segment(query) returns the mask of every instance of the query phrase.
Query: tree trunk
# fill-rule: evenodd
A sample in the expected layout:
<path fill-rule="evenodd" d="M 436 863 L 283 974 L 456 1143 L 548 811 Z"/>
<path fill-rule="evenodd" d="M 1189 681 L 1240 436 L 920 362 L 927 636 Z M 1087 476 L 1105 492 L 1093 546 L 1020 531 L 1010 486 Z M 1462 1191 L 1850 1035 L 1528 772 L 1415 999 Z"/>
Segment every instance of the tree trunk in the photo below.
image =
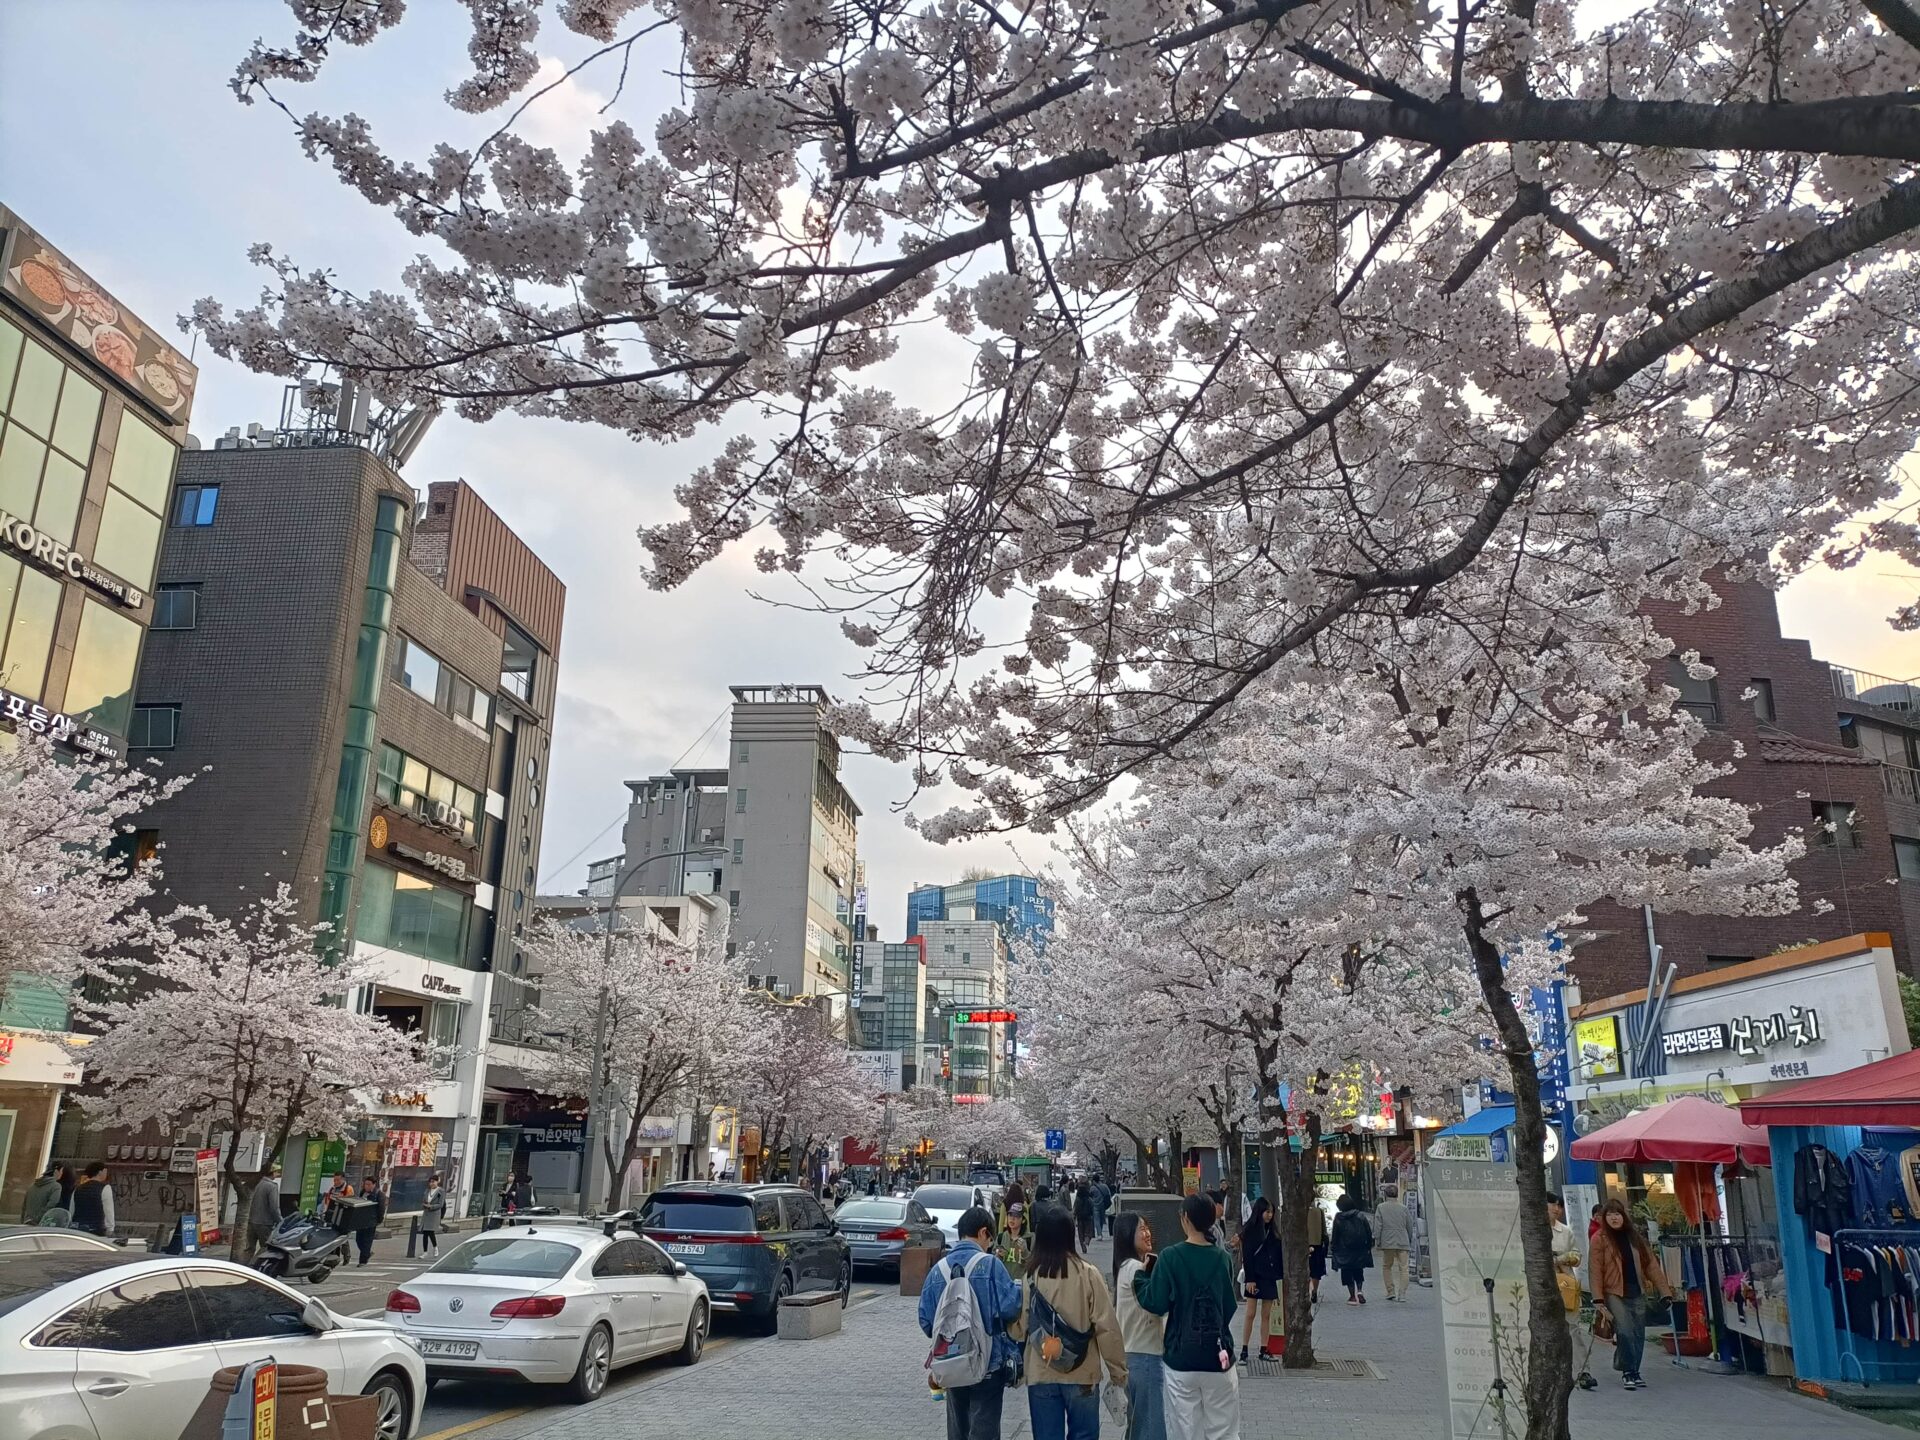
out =
<path fill-rule="evenodd" d="M 1165 1188 L 1168 1193 L 1179 1195 L 1184 1193 L 1184 1155 L 1183 1134 L 1179 1128 L 1169 1125 L 1166 1137 L 1169 1153 L 1165 1171 Z"/>
<path fill-rule="evenodd" d="M 1259 1066 L 1258 1123 L 1262 1157 L 1263 1191 L 1275 1205 L 1283 1259 L 1281 1294 L 1287 1339 L 1283 1363 L 1287 1368 L 1309 1369 L 1314 1365 L 1313 1314 L 1309 1284 L 1308 1206 L 1313 1202 L 1313 1151 L 1292 1152 L 1287 1140 L 1287 1113 L 1280 1100 L 1277 1042 L 1256 1039 L 1253 1050 Z"/>
<path fill-rule="evenodd" d="M 1532 1043 L 1507 984 L 1500 954 L 1485 934 L 1486 918 L 1476 892 L 1470 887 L 1459 896 L 1466 935 L 1482 994 L 1493 1020 L 1511 1078 L 1515 1110 L 1515 1170 L 1519 1201 L 1519 1229 L 1527 1283 L 1529 1330 L 1526 1369 L 1517 1392 L 1525 1416 L 1527 1440 L 1569 1440 L 1568 1405 L 1572 1384 L 1571 1342 L 1553 1265 L 1551 1224 L 1546 1205 L 1545 1122 Z"/>

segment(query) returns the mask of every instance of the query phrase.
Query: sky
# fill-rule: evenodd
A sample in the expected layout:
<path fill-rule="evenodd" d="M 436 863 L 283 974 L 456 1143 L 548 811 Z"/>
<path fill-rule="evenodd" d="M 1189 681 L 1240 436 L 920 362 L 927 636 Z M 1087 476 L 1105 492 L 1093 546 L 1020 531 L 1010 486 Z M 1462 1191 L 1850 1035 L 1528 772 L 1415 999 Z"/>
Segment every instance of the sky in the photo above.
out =
<path fill-rule="evenodd" d="M 266 105 L 240 106 L 226 83 L 255 37 L 282 43 L 292 32 L 288 9 L 269 0 L 0 0 L 0 198 L 163 333 L 200 296 L 250 304 L 264 283 L 246 251 L 262 240 L 307 268 L 328 267 L 353 289 L 391 288 L 420 243 L 301 154 L 286 116 Z M 584 883 L 586 861 L 617 851 L 627 781 L 680 764 L 724 764 L 729 684 L 817 683 L 846 696 L 860 657 L 829 618 L 771 605 L 753 591 L 793 600 L 737 549 L 674 593 L 653 592 L 643 581 L 637 527 L 673 514 L 672 488 L 715 449 L 714 433 L 671 448 L 564 422 L 505 417 L 482 426 L 442 416 L 404 472 L 414 487 L 457 476 L 471 483 L 569 587 L 540 890 L 567 892 Z M 471 143 L 499 123 L 498 115 L 460 123 L 439 97 L 465 74 L 464 32 L 457 7 L 428 0 L 371 48 L 344 53 L 313 87 L 286 87 L 295 112 L 361 113 L 392 152 L 418 157 L 443 138 Z M 1048 844 L 1028 835 L 934 847 L 907 828 L 898 810 L 913 792 L 907 768 L 850 754 L 842 775 L 864 813 L 859 836 L 877 923 L 886 939 L 904 934 L 905 893 L 912 884 L 952 881 L 967 867 L 1032 869 L 1049 861 Z M 1783 626 L 1825 659 L 1902 679 L 1920 674 L 1920 640 L 1893 632 L 1883 617 L 1912 598 L 1920 578 L 1882 559 L 1846 573 L 1808 576 L 1781 596 Z M 283 383 L 202 353 L 192 429 L 207 445 L 231 426 L 278 419 Z M 616 76 L 589 72 L 538 103 L 519 131 L 575 159 Z M 653 116 L 679 98 L 661 71 L 673 56 L 664 44 L 637 49 L 618 113 L 649 135 Z M 550 21 L 541 38 L 545 69 L 556 77 L 588 48 Z M 937 381 L 938 367 L 898 363 L 886 377 L 905 392 Z"/>

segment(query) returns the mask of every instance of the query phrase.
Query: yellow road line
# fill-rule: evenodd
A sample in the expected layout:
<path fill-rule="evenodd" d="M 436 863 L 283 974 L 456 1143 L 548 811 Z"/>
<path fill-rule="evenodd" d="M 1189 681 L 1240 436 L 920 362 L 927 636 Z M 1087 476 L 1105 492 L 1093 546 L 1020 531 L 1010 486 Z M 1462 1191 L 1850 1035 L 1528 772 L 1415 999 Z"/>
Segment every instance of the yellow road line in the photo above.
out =
<path fill-rule="evenodd" d="M 536 1407 L 529 1406 L 498 1412 L 418 1437 L 417 1440 L 451 1440 L 532 1412 Z"/>

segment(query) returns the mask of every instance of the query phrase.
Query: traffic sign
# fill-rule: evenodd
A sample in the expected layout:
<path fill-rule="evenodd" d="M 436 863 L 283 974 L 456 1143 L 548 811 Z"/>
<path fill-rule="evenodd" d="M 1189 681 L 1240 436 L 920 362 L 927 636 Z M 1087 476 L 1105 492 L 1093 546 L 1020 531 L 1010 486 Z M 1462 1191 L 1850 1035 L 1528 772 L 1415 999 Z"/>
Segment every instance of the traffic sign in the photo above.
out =
<path fill-rule="evenodd" d="M 1064 1148 L 1064 1131 L 1056 1129 L 1048 1129 L 1045 1133 L 1045 1147 L 1048 1152 L 1062 1152 Z"/>

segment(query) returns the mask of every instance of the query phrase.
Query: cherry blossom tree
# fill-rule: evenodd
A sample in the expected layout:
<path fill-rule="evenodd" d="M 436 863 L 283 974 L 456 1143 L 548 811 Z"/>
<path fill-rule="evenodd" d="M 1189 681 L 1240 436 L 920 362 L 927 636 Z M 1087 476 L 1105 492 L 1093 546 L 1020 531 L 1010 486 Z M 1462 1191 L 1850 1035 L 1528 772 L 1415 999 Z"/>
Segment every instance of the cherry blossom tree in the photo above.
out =
<path fill-rule="evenodd" d="M 576 1094 L 605 1097 L 606 1114 L 596 1126 L 606 1166 L 604 1201 L 609 1210 L 618 1203 L 628 1169 L 638 1156 L 645 1118 L 729 1092 L 742 1071 L 756 1062 L 765 1041 L 765 1017 L 749 998 L 745 957 L 728 958 L 711 937 L 693 945 L 649 928 L 627 927 L 608 935 L 545 922 L 536 929 L 529 947 L 530 969 L 540 978 L 539 1026 L 559 1037 L 542 1070 L 552 1084 Z M 596 1075 L 594 1065 L 597 1034 L 602 1063 Z M 621 1127 L 606 1123 L 624 1116 Z"/>
<path fill-rule="evenodd" d="M 343 1135 L 387 1094 L 419 1092 L 432 1083 L 432 1068 L 418 1040 L 349 1004 L 353 990 L 376 980 L 372 962 L 333 958 L 316 946 L 324 931 L 299 923 L 296 897 L 283 883 L 272 894 L 252 901 L 238 920 L 217 917 L 202 907 L 182 907 L 162 916 L 140 914 L 130 921 L 122 963 L 98 969 L 78 1008 L 93 1036 L 69 1051 L 87 1070 L 86 1110 L 102 1122 L 135 1127 L 152 1121 L 206 1128 L 227 1135 L 221 1173 L 237 1204 L 230 1254 L 239 1258 L 248 1203 L 265 1170 L 240 1167 L 244 1137 L 261 1139 L 260 1166 L 270 1165 L 294 1135 Z"/>
<path fill-rule="evenodd" d="M 736 1076 L 738 1088 L 730 1102 L 759 1134 L 761 1153 L 771 1165 L 786 1153 L 788 1178 L 800 1179 L 806 1156 L 819 1145 L 846 1135 L 865 1140 L 877 1132 L 881 1123 L 877 1093 L 854 1063 L 844 1041 L 827 1016 L 810 1003 L 783 1004 L 769 998 L 759 1001 L 767 1040 Z"/>
<path fill-rule="evenodd" d="M 713 425 L 725 446 L 678 488 L 683 517 L 645 530 L 655 583 L 668 588 L 749 535 L 764 571 L 819 569 L 813 592 L 868 649 L 872 702 L 840 713 L 846 733 L 975 794 L 934 833 L 1054 822 L 1230 716 L 1249 689 L 1381 653 L 1403 618 L 1500 646 L 1600 603 L 1622 615 L 1726 562 L 1779 574 L 1881 548 L 1920 556 L 1920 526 L 1861 519 L 1897 492 L 1896 466 L 1915 444 L 1920 11 L 1911 0 L 1810 0 L 1791 6 L 1644 0 L 1600 26 L 1577 0 L 1503 0 L 1456 6 L 1316 0 L 991 4 L 787 0 L 490 0 L 470 4 L 473 75 L 447 94 L 446 140 L 414 158 L 390 153 L 362 117 L 293 112 L 298 90 L 401 21 L 398 0 L 292 0 L 297 36 L 257 46 L 234 77 L 238 97 L 281 107 L 303 151 L 428 247 L 392 288 L 369 288 L 259 245 L 268 283 L 258 305 L 198 304 L 192 320 L 216 352 L 281 376 L 328 366 L 389 398 L 486 418 L 510 409 L 674 441 Z M 515 130 L 563 81 L 535 82 L 549 41 L 615 96 L 580 156 L 562 155 Z M 627 75 L 669 25 L 677 102 L 645 133 L 651 98 Z"/>
<path fill-rule="evenodd" d="M 114 953 L 135 929 L 134 910 L 154 892 L 159 867 L 152 859 L 136 864 L 130 844 L 134 818 L 187 785 L 191 776 L 161 782 L 148 771 L 57 749 L 49 739 L 25 732 L 6 738 L 10 747 L 0 754 L 0 999 L 16 984 L 33 979 L 64 986 L 90 962 Z"/>

